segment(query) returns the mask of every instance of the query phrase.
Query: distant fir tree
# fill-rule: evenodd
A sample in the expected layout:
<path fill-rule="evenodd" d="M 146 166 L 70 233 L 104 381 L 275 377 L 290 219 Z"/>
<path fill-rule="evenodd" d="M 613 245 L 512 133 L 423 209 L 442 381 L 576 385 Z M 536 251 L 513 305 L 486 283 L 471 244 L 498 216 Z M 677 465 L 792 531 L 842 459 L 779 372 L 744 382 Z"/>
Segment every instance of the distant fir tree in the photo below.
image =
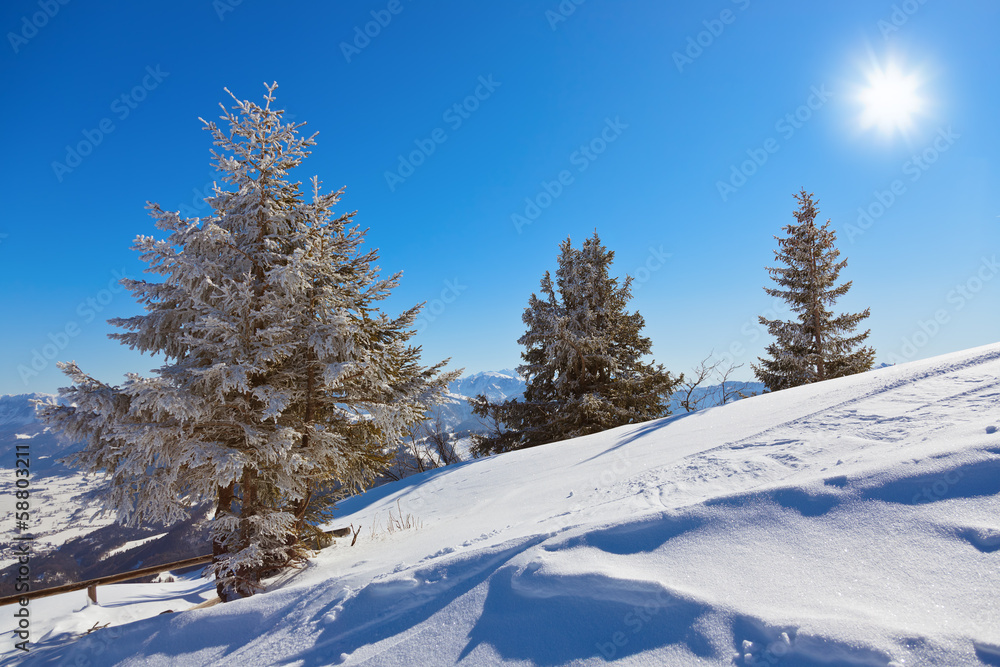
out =
<path fill-rule="evenodd" d="M 44 417 L 51 426 L 87 444 L 73 461 L 79 468 L 108 476 L 107 504 L 124 524 L 171 523 L 184 518 L 193 503 L 214 501 L 212 573 L 223 601 L 255 594 L 265 573 L 304 559 L 310 518 L 322 517 L 329 503 L 366 485 L 441 396 L 458 372 L 440 372 L 446 361 L 427 368 L 419 365 L 420 349 L 408 344 L 419 305 L 391 319 L 376 307 L 397 286 L 399 274 L 380 279 L 374 250 L 362 251 L 365 232 L 350 224 L 354 214 L 334 215 L 342 191 L 322 193 L 314 176 L 309 199 L 288 175 L 308 154 L 316 135 L 305 138 L 271 106 L 277 85 L 267 86 L 266 106 L 237 100 L 232 112 L 223 108 L 226 131 L 203 120 L 221 151 L 212 151 L 228 190 L 216 184 L 209 217 L 188 219 L 149 203 L 151 214 L 167 239 L 137 236 L 134 247 L 162 281 L 122 280 L 147 313 L 109 322 L 125 331 L 110 335 L 130 348 L 164 356 L 167 361 L 149 378 L 130 373 L 121 387 L 105 384 L 83 373 L 74 362 L 60 365 L 75 384 L 61 391 L 68 405 L 44 407 Z"/>
<path fill-rule="evenodd" d="M 862 345 L 871 331 L 853 334 L 860 322 L 870 316 L 870 308 L 859 313 L 835 315 L 830 310 L 838 298 L 846 294 L 853 284 L 849 281 L 836 286 L 840 271 L 846 266 L 847 260 L 837 261 L 840 254 L 835 246 L 836 234 L 829 228 L 830 220 L 818 227 L 815 222 L 818 212 L 812 194 L 803 190 L 794 196 L 800 205 L 794 213 L 796 223 L 785 226 L 786 238 L 775 237 L 780 245 L 774 256 L 783 266 L 767 269 L 778 288 L 765 288 L 767 294 L 785 300 L 798 317 L 792 321 L 758 319 L 775 339 L 766 349 L 771 358 L 759 358 L 760 364 L 752 366 L 756 376 L 771 391 L 802 385 L 870 370 L 873 366 L 875 350 Z"/>
<path fill-rule="evenodd" d="M 596 233 L 576 250 L 568 239 L 561 244 L 555 282 L 547 271 L 541 281 L 541 296 L 532 293 L 522 318 L 528 329 L 518 342 L 525 348 L 518 371 L 527 384 L 523 399 L 493 404 L 482 394 L 470 401 L 476 414 L 486 418 L 494 425 L 489 434 L 476 436 L 472 451 L 478 456 L 539 445 L 593 433 L 626 424 L 646 421 L 668 415 L 668 398 L 681 378 L 675 378 L 660 365 L 641 361 L 651 351 L 651 340 L 640 335 L 645 321 L 639 313 L 625 311 L 631 296 L 631 276 L 621 282 L 609 274 L 615 252 L 605 249 Z"/>

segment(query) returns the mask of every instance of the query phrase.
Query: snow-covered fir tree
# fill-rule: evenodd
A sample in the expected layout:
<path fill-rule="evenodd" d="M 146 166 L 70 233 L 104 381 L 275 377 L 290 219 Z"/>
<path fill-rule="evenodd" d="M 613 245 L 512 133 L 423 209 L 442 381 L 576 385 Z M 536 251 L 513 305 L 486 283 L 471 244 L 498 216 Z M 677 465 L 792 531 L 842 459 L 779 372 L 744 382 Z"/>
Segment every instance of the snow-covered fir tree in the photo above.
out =
<path fill-rule="evenodd" d="M 871 370 L 876 352 L 863 344 L 871 332 L 854 333 L 860 322 L 871 315 L 869 308 L 859 313 L 834 315 L 831 310 L 837 299 L 847 293 L 853 283 L 849 281 L 837 286 L 838 275 L 847 263 L 846 259 L 839 261 L 840 252 L 835 246 L 836 236 L 828 221 L 819 226 L 815 223 L 818 212 L 813 196 L 804 190 L 794 195 L 800 206 L 794 213 L 796 223 L 785 226 L 786 238 L 775 237 L 779 244 L 775 256 L 782 266 L 767 269 L 778 288 L 764 288 L 768 294 L 785 300 L 798 318 L 789 321 L 758 318 L 775 339 L 766 349 L 771 358 L 759 358 L 760 364 L 752 366 L 757 378 L 773 391 Z"/>
<path fill-rule="evenodd" d="M 568 239 L 561 244 L 555 281 L 547 271 L 541 281 L 540 296 L 532 293 L 522 318 L 528 329 L 518 342 L 526 349 L 522 354 L 523 363 L 517 370 L 526 380 L 524 399 L 492 403 L 483 395 L 471 400 L 474 412 L 493 423 L 492 432 L 476 437 L 473 450 L 478 456 L 543 444 L 597 432 L 625 424 L 641 422 L 668 415 L 668 399 L 680 378 L 675 378 L 660 365 L 641 361 L 651 351 L 651 339 L 640 335 L 645 321 L 639 313 L 625 310 L 631 297 L 631 276 L 620 282 L 609 274 L 615 253 L 603 246 L 596 232 L 577 250 Z"/>
<path fill-rule="evenodd" d="M 333 214 L 343 190 L 323 193 L 315 176 L 306 195 L 290 177 L 315 144 L 315 135 L 306 138 L 273 107 L 276 84 L 267 87 L 264 106 L 238 99 L 231 111 L 223 107 L 224 129 L 202 120 L 218 148 L 212 152 L 224 183 L 215 187 L 207 218 L 184 219 L 151 203 L 148 207 L 165 240 L 140 235 L 133 246 L 160 281 L 122 280 L 145 309 L 145 314 L 110 322 L 124 331 L 110 336 L 134 349 L 167 358 L 152 378 L 131 374 L 117 387 L 85 375 L 74 362 L 61 365 L 75 384 L 61 391 L 68 404 L 43 409 L 48 423 L 87 445 L 73 460 L 82 469 L 108 475 L 107 506 L 125 523 L 155 522 L 168 524 L 185 517 L 191 505 L 208 500 L 215 503 L 213 572 L 223 601 L 254 594 L 266 572 L 303 559 L 308 517 L 322 514 L 322 505 L 364 487 L 439 399 L 458 372 L 443 372 L 444 361 L 429 367 L 420 366 L 420 349 L 409 344 L 419 305 L 391 318 L 376 307 L 398 284 L 399 275 L 379 277 L 376 250 L 362 250 L 365 233 L 352 223 L 353 214 Z"/>

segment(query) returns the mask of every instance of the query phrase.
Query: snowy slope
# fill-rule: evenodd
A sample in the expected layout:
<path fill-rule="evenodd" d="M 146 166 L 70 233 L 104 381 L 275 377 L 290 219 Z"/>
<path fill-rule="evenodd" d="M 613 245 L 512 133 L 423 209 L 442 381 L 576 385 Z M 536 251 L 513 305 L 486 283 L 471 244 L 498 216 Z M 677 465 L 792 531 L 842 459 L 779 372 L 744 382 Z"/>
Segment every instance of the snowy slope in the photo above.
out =
<path fill-rule="evenodd" d="M 306 570 L 257 597 L 225 605 L 156 617 L 98 631 L 75 643 L 65 639 L 97 623 L 119 623 L 136 617 L 130 604 L 80 608 L 79 598 L 48 600 L 31 628 L 52 647 L 36 646 L 24 664 L 73 664 L 80 658 L 106 664 L 385 665 L 602 664 L 611 659 L 627 665 L 1000 665 L 1000 344 L 745 400 L 713 409 L 445 468 L 387 485 L 343 502 L 341 525 L 363 525 L 356 547 L 338 546 L 321 552 Z M 176 585 L 190 607 L 198 598 L 188 583 L 156 584 L 149 594 L 172 610 L 184 604 L 163 597 Z M 369 532 L 373 522 L 382 527 L 397 506 L 420 521 L 414 530 Z"/>

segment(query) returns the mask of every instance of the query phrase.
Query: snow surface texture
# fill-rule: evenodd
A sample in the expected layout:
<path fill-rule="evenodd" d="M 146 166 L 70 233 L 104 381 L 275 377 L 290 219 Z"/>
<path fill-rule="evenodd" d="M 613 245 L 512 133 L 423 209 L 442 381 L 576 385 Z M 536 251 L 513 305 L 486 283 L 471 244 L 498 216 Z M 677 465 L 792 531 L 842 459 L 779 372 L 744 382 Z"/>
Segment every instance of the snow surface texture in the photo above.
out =
<path fill-rule="evenodd" d="M 336 526 L 363 525 L 356 547 L 343 542 L 319 553 L 310 566 L 248 600 L 135 621 L 138 606 L 124 604 L 114 585 L 99 590 L 112 602 L 82 608 L 81 593 L 32 602 L 33 649 L 24 664 L 222 665 L 525 665 L 602 664 L 645 665 L 1000 665 L 1000 344 L 744 400 L 725 406 L 431 471 L 346 500 Z M 151 613 L 188 608 L 207 594 L 190 580 L 128 588 L 129 597 L 146 599 Z M 383 527 L 398 507 L 418 520 L 415 528 L 387 532 Z M 68 642 L 95 623 L 113 625 Z"/>

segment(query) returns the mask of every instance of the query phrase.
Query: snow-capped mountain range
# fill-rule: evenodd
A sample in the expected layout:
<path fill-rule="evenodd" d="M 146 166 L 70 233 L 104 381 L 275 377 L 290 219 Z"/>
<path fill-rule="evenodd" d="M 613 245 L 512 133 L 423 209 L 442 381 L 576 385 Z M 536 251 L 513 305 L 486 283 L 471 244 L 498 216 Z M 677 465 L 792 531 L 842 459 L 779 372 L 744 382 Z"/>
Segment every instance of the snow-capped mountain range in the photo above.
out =
<path fill-rule="evenodd" d="M 76 448 L 75 444 L 58 438 L 44 427 L 36 418 L 34 401 L 39 400 L 48 403 L 55 403 L 57 399 L 55 395 L 37 393 L 0 396 L 0 456 L 3 463 L 2 467 L 9 470 L 13 467 L 14 455 L 17 444 L 24 444 L 30 440 L 32 459 L 29 466 L 32 475 L 60 473 L 69 473 L 70 469 L 63 464 L 59 463 L 58 459 L 73 452 Z"/>
<path fill-rule="evenodd" d="M 521 397 L 524 393 L 525 383 L 522 377 L 514 370 L 504 369 L 505 370 L 480 372 L 463 377 L 449 384 L 449 391 L 453 394 L 474 397 L 482 394 L 494 402 L 498 402 L 513 398 Z"/>
<path fill-rule="evenodd" d="M 514 370 L 500 370 L 475 373 L 458 379 L 449 384 L 445 401 L 429 412 L 430 424 L 440 422 L 444 430 L 460 435 L 483 431 L 485 427 L 479 417 L 473 414 L 468 399 L 484 394 L 492 403 L 522 397 L 525 389 L 525 382 Z"/>

